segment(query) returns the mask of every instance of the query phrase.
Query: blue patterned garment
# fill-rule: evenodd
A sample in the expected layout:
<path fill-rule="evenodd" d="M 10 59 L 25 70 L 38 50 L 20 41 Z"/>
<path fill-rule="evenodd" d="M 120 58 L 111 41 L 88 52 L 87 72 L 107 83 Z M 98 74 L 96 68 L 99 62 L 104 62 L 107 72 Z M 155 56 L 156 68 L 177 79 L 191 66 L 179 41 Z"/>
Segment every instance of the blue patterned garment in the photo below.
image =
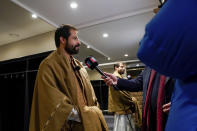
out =
<path fill-rule="evenodd" d="M 147 25 L 145 30 L 145 34 L 143 38 L 140 43 L 140 47 L 137 54 L 139 59 L 147 65 L 159 72 L 163 74 L 177 79 L 174 91 L 171 102 L 172 102 L 171 108 L 166 128 L 166 131 L 197 131 L 197 0 L 168 0 L 162 8 L 158 13 Z"/>

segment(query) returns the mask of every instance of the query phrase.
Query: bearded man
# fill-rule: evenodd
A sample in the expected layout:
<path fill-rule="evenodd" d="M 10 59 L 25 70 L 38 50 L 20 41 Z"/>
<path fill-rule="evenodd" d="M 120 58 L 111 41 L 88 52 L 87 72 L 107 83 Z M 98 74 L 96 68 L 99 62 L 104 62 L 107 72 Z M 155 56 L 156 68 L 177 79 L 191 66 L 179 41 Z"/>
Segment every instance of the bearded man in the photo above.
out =
<path fill-rule="evenodd" d="M 81 45 L 77 35 L 78 32 L 76 28 L 70 25 L 64 25 L 57 29 L 55 33 L 55 42 L 57 49 L 41 62 L 37 75 L 34 91 L 33 98 L 31 113 L 29 130 L 32 131 L 90 131 L 107 131 L 108 129 L 103 115 L 101 111 L 98 107 L 98 103 L 93 89 L 88 76 L 87 72 L 80 62 L 73 57 L 73 55 L 78 53 Z"/>

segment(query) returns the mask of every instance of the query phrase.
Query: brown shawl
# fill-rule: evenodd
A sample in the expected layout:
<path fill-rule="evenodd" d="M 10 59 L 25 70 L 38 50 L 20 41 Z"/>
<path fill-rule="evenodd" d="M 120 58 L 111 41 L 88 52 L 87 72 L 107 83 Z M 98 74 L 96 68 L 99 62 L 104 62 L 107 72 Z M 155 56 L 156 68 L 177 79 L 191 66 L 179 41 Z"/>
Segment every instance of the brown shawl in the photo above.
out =
<path fill-rule="evenodd" d="M 77 109 L 79 113 L 83 128 L 81 128 L 85 131 L 107 131 L 108 129 L 102 113 L 98 106 L 97 100 L 92 87 L 86 71 L 84 67 L 80 63 L 80 62 L 74 59 L 75 64 L 81 67 L 79 72 L 81 76 L 82 85 L 85 90 L 84 90 L 87 102 L 87 105 L 83 106 L 78 104 L 77 97 L 77 87 L 80 85 L 77 79 L 69 61 L 60 49 L 57 50 L 50 54 L 40 65 L 35 84 L 31 113 L 30 124 L 29 131 L 66 131 L 70 129 L 67 118 L 73 108 Z"/>
<path fill-rule="evenodd" d="M 134 118 L 136 126 L 140 127 L 142 123 L 142 115 L 141 111 L 139 107 L 139 105 L 136 98 L 132 96 L 131 92 L 125 91 L 118 91 L 113 88 L 114 87 L 109 87 L 109 91 L 108 104 L 108 111 L 111 112 L 116 113 L 121 115 L 122 114 L 132 114 L 133 118 Z M 123 78 L 122 77 L 119 73 L 115 72 L 113 74 L 118 77 L 121 78 Z"/>

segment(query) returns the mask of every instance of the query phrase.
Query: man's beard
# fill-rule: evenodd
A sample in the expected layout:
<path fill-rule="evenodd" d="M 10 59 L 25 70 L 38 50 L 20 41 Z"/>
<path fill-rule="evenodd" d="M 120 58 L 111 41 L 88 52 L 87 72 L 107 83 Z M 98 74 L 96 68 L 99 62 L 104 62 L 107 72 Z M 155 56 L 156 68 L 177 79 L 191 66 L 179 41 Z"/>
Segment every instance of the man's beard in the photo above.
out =
<path fill-rule="evenodd" d="M 77 50 L 76 48 L 80 46 L 79 44 L 77 45 L 73 46 L 75 47 L 70 46 L 66 46 L 65 49 L 67 53 L 71 55 L 78 54 L 79 53 L 79 49 Z M 69 45 L 69 44 L 68 43 L 68 45 Z"/>
<path fill-rule="evenodd" d="M 117 72 L 121 75 L 125 73 L 125 70 L 120 70 Z"/>

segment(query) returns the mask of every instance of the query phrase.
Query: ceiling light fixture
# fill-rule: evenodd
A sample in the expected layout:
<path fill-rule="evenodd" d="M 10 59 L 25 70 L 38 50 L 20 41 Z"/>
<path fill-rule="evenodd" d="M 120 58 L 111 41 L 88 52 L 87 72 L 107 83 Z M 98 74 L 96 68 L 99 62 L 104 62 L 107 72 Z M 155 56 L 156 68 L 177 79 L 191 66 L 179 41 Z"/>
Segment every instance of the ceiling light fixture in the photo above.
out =
<path fill-rule="evenodd" d="M 75 2 L 72 2 L 70 5 L 70 6 L 72 9 L 76 9 L 78 6 L 79 5 Z"/>
<path fill-rule="evenodd" d="M 36 14 L 32 14 L 32 18 L 36 19 L 37 17 L 37 15 Z"/>
<path fill-rule="evenodd" d="M 128 54 L 123 55 L 126 57 L 128 57 Z"/>
<path fill-rule="evenodd" d="M 87 47 L 88 48 L 90 48 L 89 44 Z"/>
<path fill-rule="evenodd" d="M 103 36 L 105 38 L 107 38 L 109 35 L 106 33 L 104 33 Z"/>
<path fill-rule="evenodd" d="M 136 67 L 139 67 L 139 64 L 136 64 Z"/>
<path fill-rule="evenodd" d="M 111 60 L 109 56 L 107 59 L 110 60 Z"/>

